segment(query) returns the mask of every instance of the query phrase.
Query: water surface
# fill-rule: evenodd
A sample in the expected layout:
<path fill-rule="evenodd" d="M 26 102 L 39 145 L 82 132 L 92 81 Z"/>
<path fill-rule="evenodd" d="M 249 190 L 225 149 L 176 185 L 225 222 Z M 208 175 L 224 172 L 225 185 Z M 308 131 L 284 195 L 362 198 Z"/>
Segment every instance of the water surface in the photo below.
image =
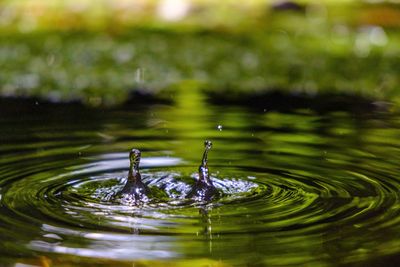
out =
<path fill-rule="evenodd" d="M 205 266 L 279 266 L 296 265 L 319 266 L 355 265 L 364 266 L 397 262 L 400 257 L 399 174 L 400 144 L 400 115 L 386 112 L 353 113 L 341 111 L 320 112 L 310 109 L 299 109 L 283 112 L 260 109 L 209 105 L 197 94 L 186 93 L 177 98 L 174 105 L 154 105 L 111 110 L 90 110 L 72 106 L 44 106 L 39 103 L 17 108 L 1 107 L 0 118 L 0 263 L 11 266 L 21 264 L 43 266 L 111 265 L 132 266 L 132 262 L 144 265 Z M 128 154 L 132 147 L 142 150 L 141 172 L 144 180 L 156 194 L 151 201 L 141 206 L 124 205 L 113 200 L 113 196 L 123 187 L 129 167 Z M 188 202 L 184 198 L 195 181 L 205 139 L 213 140 L 213 148 L 209 154 L 209 166 L 215 185 L 223 195 L 218 200 L 205 204 Z"/>

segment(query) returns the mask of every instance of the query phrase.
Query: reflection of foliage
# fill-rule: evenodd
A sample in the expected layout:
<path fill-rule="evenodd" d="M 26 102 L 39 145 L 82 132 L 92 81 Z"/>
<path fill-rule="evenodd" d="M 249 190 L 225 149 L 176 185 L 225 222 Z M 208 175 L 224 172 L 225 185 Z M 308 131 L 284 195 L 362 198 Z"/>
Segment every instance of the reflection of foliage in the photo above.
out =
<path fill-rule="evenodd" d="M 389 255 L 395 256 L 398 250 L 398 210 L 396 189 L 398 173 L 399 147 L 395 145 L 398 138 L 399 119 L 393 114 L 358 115 L 339 111 L 320 116 L 312 110 L 300 110 L 296 112 L 250 112 L 242 108 L 207 105 L 196 90 L 186 90 L 195 86 L 187 82 L 174 106 L 155 106 L 135 112 L 124 112 L 113 110 L 102 112 L 77 109 L 75 115 L 59 106 L 47 110 L 44 104 L 36 107 L 44 113 L 36 116 L 27 114 L 18 120 L 20 112 L 2 122 L 4 126 L 14 119 L 13 127 L 3 127 L 4 155 L 16 148 L 21 152 L 2 158 L 19 162 L 8 166 L 26 172 L 42 166 L 47 168 L 36 176 L 29 174 L 14 186 L 20 193 L 15 203 L 26 203 L 28 194 L 23 189 L 39 183 L 46 177 L 54 177 L 53 172 L 64 173 L 66 164 L 77 165 L 76 170 L 82 170 L 82 164 L 97 161 L 92 156 L 139 147 L 145 152 L 144 156 L 173 155 L 189 162 L 188 174 L 195 172 L 203 149 L 202 142 L 206 136 L 214 141 L 214 148 L 210 156 L 210 170 L 219 178 L 239 178 L 245 180 L 254 174 L 258 183 L 279 188 L 275 193 L 279 195 L 280 190 L 291 192 L 288 198 L 293 205 L 278 204 L 272 194 L 257 206 L 248 199 L 237 205 L 217 205 L 210 213 L 200 216 L 196 207 L 170 210 L 169 215 L 178 214 L 158 225 L 163 238 L 173 233 L 171 240 L 162 241 L 166 251 L 178 251 L 183 259 L 172 260 L 134 261 L 137 266 L 226 266 L 251 262 L 281 263 L 294 265 L 315 259 L 316 265 L 340 258 L 341 263 L 365 262 Z M 141 243 L 92 239 L 68 234 L 62 237 L 60 246 L 92 249 L 134 247 Z M 82 264 L 125 266 L 125 262 L 60 254 L 50 254 L 55 266 L 71 266 Z M 82 211 L 82 218 L 67 225 L 67 229 L 86 219 L 97 223 L 79 229 L 85 233 L 104 234 L 106 218 Z M 31 204 L 44 210 L 43 202 L 52 211 L 57 210 L 52 202 L 41 198 Z M 337 205 L 339 215 L 331 210 L 319 209 L 318 203 L 325 203 L 330 207 Z M 77 196 L 83 196 L 99 185 L 82 187 Z M 32 208 L 17 205 L 18 211 L 26 216 Z M 79 146 L 93 144 L 78 158 Z M 71 182 L 71 191 L 65 191 L 62 200 L 76 192 Z M 6 251 L 17 251 L 13 244 L 23 242 L 11 242 Z M 20 229 L 22 240 L 33 238 Z M 152 124 L 146 127 L 145 121 L 156 120 L 162 125 Z M 151 232 L 142 236 L 143 244 L 151 236 Z M 112 136 L 114 141 L 101 140 L 105 136 Z M 300 211 L 298 217 L 285 211 Z M 34 229 L 34 235 L 48 232 Z M 220 122 L 224 127 L 221 132 L 216 127 Z M 27 147 L 32 149 L 32 154 L 25 155 Z M 114 185 L 102 179 L 101 183 L 108 186 Z M 56 156 L 68 160 L 58 162 Z M 302 197 L 298 207 L 297 195 Z M 17 240 L 14 231 L 11 240 Z M 148 173 L 155 173 L 155 169 L 149 169 Z M 17 160 L 22 154 L 25 160 Z M 29 131 L 25 128 L 29 120 Z M 40 153 L 35 150 L 41 146 Z"/>

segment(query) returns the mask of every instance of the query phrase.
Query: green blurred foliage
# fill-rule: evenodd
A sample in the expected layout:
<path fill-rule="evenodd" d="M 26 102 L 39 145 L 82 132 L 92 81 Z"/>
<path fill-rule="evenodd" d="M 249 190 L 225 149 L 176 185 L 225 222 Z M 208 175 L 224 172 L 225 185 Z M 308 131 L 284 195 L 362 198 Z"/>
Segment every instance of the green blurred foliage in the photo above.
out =
<path fill-rule="evenodd" d="M 384 3 L 370 4 L 354 1 L 346 1 L 339 4 L 327 1 L 319 4 L 311 2 L 275 2 L 251 1 L 245 5 L 229 1 L 223 4 L 216 4 L 206 1 L 175 1 L 175 9 L 168 10 L 168 1 L 138 1 L 136 5 L 123 1 L 114 1 L 52 2 L 6 1 L 1 4 L 2 24 L 0 42 L 0 95 L 5 96 L 39 97 L 52 101 L 80 101 L 93 106 L 112 106 L 122 103 L 132 96 L 134 91 L 147 95 L 173 99 L 174 88 L 189 80 L 209 94 L 229 99 L 240 98 L 244 95 L 255 95 L 275 90 L 312 96 L 318 93 L 356 95 L 377 100 L 399 101 L 399 58 L 400 52 L 398 28 L 400 21 L 397 17 L 400 12 L 397 5 Z"/>

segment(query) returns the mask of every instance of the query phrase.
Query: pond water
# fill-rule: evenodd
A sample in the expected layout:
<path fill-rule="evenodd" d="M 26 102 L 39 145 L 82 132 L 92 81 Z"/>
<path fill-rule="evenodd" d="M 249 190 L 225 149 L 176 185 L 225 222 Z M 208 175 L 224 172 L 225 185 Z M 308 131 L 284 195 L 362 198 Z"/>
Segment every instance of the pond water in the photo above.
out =
<path fill-rule="evenodd" d="M 79 107 L 35 104 L 0 107 L 0 263 L 6 266 L 80 266 L 107 265 L 132 266 L 132 262 L 141 266 L 284 266 L 288 265 L 331 266 L 343 265 L 376 266 L 400 261 L 400 208 L 399 204 L 400 116 L 394 113 L 371 111 L 356 114 L 342 111 L 320 112 L 304 109 L 281 112 L 275 110 L 211 105 L 198 94 L 188 92 L 175 99 L 175 104 L 142 106 L 111 110 L 92 110 Z M 113 200 L 113 196 L 124 187 L 129 165 L 128 155 L 131 147 L 142 150 L 141 172 L 144 180 L 155 194 L 151 201 L 140 206 L 124 205 Z M 201 161 L 205 138 L 213 141 L 208 163 L 214 183 L 222 196 L 211 203 L 194 203 L 185 201 L 183 197 L 195 182 L 197 169 Z"/>

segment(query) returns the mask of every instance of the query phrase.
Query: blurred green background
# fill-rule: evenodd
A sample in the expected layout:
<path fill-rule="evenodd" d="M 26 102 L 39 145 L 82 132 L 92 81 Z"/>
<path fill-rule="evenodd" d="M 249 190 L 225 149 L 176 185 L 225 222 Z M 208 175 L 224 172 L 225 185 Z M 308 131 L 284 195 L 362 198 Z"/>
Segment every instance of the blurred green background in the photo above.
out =
<path fill-rule="evenodd" d="M 210 98 L 229 103 L 264 96 L 278 92 L 285 95 L 299 95 L 306 98 L 335 95 L 357 97 L 373 102 L 389 101 L 393 103 L 400 103 L 400 34 L 400 1 L 252 1 L 170 0 L 103 0 L 99 1 L 83 0 L 36 0 L 0 1 L 0 96 L 5 97 L 24 97 L 53 102 L 79 102 L 91 106 L 116 106 L 135 100 L 153 100 L 172 101 L 181 90 L 200 90 Z"/>

